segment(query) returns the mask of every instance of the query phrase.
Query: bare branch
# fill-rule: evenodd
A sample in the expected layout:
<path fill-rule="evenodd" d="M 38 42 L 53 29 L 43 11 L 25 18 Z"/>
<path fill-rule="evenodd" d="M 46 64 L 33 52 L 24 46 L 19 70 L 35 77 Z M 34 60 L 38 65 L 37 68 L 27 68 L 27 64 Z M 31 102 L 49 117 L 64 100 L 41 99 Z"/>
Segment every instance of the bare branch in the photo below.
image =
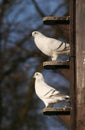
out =
<path fill-rule="evenodd" d="M 32 0 L 35 7 L 39 14 L 43 17 L 46 15 L 43 13 L 43 10 L 42 12 L 38 5 L 38 3 L 34 0 Z"/>

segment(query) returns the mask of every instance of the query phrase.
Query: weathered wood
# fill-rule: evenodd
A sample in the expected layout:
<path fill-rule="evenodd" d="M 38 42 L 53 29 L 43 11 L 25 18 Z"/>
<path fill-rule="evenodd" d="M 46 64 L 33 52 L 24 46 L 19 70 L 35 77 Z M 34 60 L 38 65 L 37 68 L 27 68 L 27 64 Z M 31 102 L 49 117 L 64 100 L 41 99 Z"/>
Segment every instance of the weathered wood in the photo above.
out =
<path fill-rule="evenodd" d="M 76 75 L 75 68 L 75 63 L 76 65 L 75 58 L 75 49 L 76 51 L 75 46 L 75 25 L 76 27 L 75 22 L 75 2 L 77 1 L 73 0 L 71 1 L 70 2 L 70 39 L 71 51 L 70 66 L 70 73 L 71 77 L 70 82 L 71 80 L 70 85 L 71 86 L 70 90 L 71 94 L 70 92 L 71 100 L 71 104 L 72 108 L 71 115 L 71 130 L 76 130 L 76 82 L 75 84 L 76 80 L 76 76 L 75 73 Z"/>
<path fill-rule="evenodd" d="M 84 18 L 85 14 L 85 1 L 83 0 L 76 0 L 71 3 L 73 3 L 72 7 L 73 5 L 72 18 L 72 24 L 71 28 L 73 28 L 72 41 L 71 39 L 72 45 L 72 55 L 76 56 L 73 58 L 71 58 L 71 63 L 73 60 L 74 64 L 72 64 L 72 68 L 74 72 L 73 71 L 72 86 L 72 90 L 71 94 L 72 98 L 72 117 L 71 115 L 72 124 L 71 129 L 74 130 L 85 130 L 85 52 L 84 54 L 85 50 L 85 16 Z"/>
<path fill-rule="evenodd" d="M 47 61 L 43 62 L 43 67 L 46 69 L 69 69 L 70 66 L 69 61 L 64 61 L 60 62 L 54 61 Z"/>
<path fill-rule="evenodd" d="M 46 115 L 69 115 L 71 111 L 71 107 L 63 107 L 59 108 L 44 108 L 43 110 L 43 114 Z"/>
<path fill-rule="evenodd" d="M 82 52 L 85 52 L 85 0 L 76 0 L 76 8 L 77 6 L 76 11 L 76 22 L 75 20 L 76 24 L 76 67 L 75 65 L 76 73 L 76 101 L 77 99 L 76 107 L 77 111 L 76 122 L 76 129 L 79 130 L 85 130 L 85 63 L 84 65 L 85 59 L 85 54 Z"/>
<path fill-rule="evenodd" d="M 70 17 L 69 16 L 63 17 L 49 16 L 43 18 L 43 23 L 47 25 L 51 25 L 62 24 L 69 24 L 70 22 Z"/>

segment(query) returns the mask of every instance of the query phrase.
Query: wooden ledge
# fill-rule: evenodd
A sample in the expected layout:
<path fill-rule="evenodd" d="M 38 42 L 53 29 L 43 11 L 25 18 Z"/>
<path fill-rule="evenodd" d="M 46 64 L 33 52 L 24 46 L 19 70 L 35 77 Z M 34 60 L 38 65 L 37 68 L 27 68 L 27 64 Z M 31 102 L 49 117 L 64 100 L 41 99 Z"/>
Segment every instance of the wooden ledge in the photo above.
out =
<path fill-rule="evenodd" d="M 43 62 L 43 67 L 46 69 L 69 69 L 70 67 L 70 62 L 68 61 L 56 62 L 58 61 L 47 61 Z"/>
<path fill-rule="evenodd" d="M 51 25 L 62 24 L 69 24 L 70 22 L 70 16 L 66 16 L 65 18 L 65 16 L 61 17 L 52 16 L 48 16 L 43 18 L 43 23 L 47 25 Z"/>
<path fill-rule="evenodd" d="M 70 113 L 72 108 L 70 107 L 62 107 L 60 108 L 44 108 L 43 110 L 43 114 L 46 115 L 70 115 Z"/>

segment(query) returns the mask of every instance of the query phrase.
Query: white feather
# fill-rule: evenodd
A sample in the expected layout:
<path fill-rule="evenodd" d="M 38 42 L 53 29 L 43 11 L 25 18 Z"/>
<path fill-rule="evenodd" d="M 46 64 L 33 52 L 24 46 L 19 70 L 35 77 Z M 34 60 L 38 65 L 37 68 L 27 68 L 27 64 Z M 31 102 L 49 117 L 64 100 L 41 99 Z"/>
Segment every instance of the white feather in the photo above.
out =
<path fill-rule="evenodd" d="M 66 98 L 69 99 L 69 96 L 68 95 L 64 95 L 62 94 L 58 91 L 52 87 L 50 86 L 46 83 L 42 74 L 38 72 L 37 71 L 34 75 L 35 81 L 35 91 L 38 97 L 45 103 L 46 107 L 47 107 L 53 104 L 57 103 L 61 101 L 66 100 Z"/>
<path fill-rule="evenodd" d="M 50 56 L 52 60 L 57 60 L 58 56 L 58 55 L 62 55 L 65 54 L 69 55 L 70 51 L 70 45 L 68 43 L 62 42 L 59 40 L 55 40 L 57 39 L 47 37 L 38 31 L 33 31 L 32 34 L 33 38 L 34 36 L 34 41 L 36 45 L 38 48 L 39 49 L 41 49 L 39 50 L 45 54 L 45 55 Z"/>

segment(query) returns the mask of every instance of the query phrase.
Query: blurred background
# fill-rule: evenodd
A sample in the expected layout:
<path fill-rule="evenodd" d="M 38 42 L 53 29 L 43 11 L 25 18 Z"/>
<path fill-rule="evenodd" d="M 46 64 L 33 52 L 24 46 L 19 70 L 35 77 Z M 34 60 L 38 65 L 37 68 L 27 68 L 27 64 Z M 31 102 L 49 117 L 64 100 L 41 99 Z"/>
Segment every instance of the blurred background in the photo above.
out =
<path fill-rule="evenodd" d="M 59 70 L 47 70 L 43 69 L 42 62 L 48 60 L 49 60 L 49 58 L 40 52 L 35 45 L 33 39 L 32 35 L 32 31 L 37 30 L 50 37 L 51 37 L 67 41 L 68 40 L 68 36 L 64 34 L 61 29 L 54 26 L 50 26 L 44 25 L 42 21 L 43 17 L 48 16 L 68 16 L 69 14 L 69 0 L 48 0 L 50 1 L 42 0 L 0 0 L 0 55 L 0 79 L 1 83 L 0 90 L 1 88 L 0 104 L 1 102 L 0 108 L 0 112 L 1 126 L 0 130 L 55 130 L 68 130 L 68 129 L 64 124 L 57 116 L 53 116 L 49 117 L 43 115 L 42 110 L 44 106 L 43 102 L 36 96 L 34 88 L 34 83 L 33 74 L 37 71 L 42 72 L 45 78 L 46 82 L 50 85 L 51 85 L 57 89 L 68 94 L 69 92 L 69 81 L 63 76 Z"/>

